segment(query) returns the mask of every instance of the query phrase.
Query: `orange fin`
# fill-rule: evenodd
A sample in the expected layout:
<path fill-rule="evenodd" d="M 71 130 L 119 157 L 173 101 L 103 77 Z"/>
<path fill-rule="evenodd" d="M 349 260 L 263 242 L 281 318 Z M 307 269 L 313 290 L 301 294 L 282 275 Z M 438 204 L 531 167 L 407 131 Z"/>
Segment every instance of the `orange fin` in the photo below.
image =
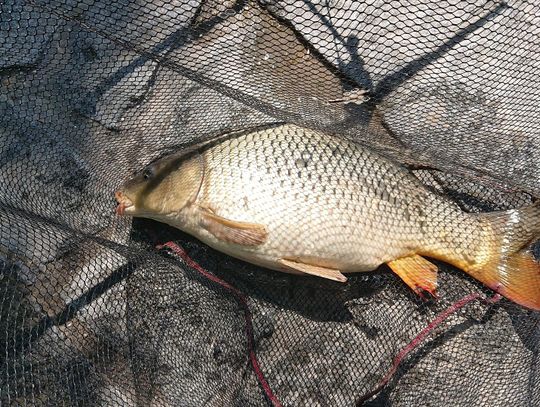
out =
<path fill-rule="evenodd" d="M 289 268 L 308 274 L 340 282 L 346 282 L 347 278 L 338 270 L 324 267 L 307 264 L 290 260 L 285 259 L 281 259 L 277 261 L 283 265 Z"/>
<path fill-rule="evenodd" d="M 257 246 L 263 244 L 267 239 L 268 234 L 264 225 L 230 220 L 219 216 L 207 210 L 203 210 L 202 215 L 202 226 L 217 238 L 224 241 L 241 245 L 250 246 Z"/>
<path fill-rule="evenodd" d="M 536 310 L 540 310 L 540 265 L 534 258 L 531 252 L 522 250 L 508 256 L 506 260 L 502 261 L 498 260 L 487 264 L 481 267 L 466 269 L 466 272 L 492 289 L 511 300 L 523 306 Z"/>
<path fill-rule="evenodd" d="M 419 255 L 414 255 L 407 257 L 401 258 L 387 263 L 394 273 L 395 273 L 415 292 L 424 298 L 423 291 L 428 292 L 432 297 L 436 298 L 437 280 L 438 267 Z"/>

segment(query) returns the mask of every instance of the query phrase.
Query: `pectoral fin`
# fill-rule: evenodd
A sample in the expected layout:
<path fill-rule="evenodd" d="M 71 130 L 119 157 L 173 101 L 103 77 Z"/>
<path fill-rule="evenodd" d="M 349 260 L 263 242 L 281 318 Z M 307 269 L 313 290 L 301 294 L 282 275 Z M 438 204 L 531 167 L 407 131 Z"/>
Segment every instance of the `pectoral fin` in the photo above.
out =
<path fill-rule="evenodd" d="M 230 220 L 219 216 L 207 210 L 203 209 L 202 214 L 202 226 L 217 238 L 224 241 L 247 246 L 255 246 L 263 244 L 267 238 L 267 231 L 264 225 Z"/>
<path fill-rule="evenodd" d="M 423 291 L 428 292 L 431 296 L 436 297 L 437 281 L 437 266 L 417 254 L 412 256 L 398 259 L 387 263 L 394 273 L 396 273 L 410 288 L 418 294 L 423 297 Z"/>
<path fill-rule="evenodd" d="M 328 268 L 312 265 L 285 259 L 280 259 L 279 263 L 289 268 L 308 274 L 340 282 L 346 282 L 347 279 L 339 270 Z"/>

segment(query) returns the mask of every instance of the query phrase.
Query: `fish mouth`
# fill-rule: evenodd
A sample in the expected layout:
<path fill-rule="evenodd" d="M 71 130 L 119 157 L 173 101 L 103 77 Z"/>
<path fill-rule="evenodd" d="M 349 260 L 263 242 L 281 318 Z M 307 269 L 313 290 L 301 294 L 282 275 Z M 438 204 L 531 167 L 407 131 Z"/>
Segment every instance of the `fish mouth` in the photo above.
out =
<path fill-rule="evenodd" d="M 134 206 L 131 200 L 126 196 L 124 194 L 122 191 L 117 191 L 115 194 L 115 198 L 118 203 L 118 205 L 116 208 L 116 214 L 122 216 L 131 212 L 133 212 L 133 206 Z"/>

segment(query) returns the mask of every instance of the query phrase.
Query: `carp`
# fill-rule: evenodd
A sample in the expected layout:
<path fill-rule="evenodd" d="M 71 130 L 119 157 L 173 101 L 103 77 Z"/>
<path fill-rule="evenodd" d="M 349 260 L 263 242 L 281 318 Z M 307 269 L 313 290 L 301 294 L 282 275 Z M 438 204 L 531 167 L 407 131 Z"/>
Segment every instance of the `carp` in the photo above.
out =
<path fill-rule="evenodd" d="M 154 219 L 180 229 L 223 253 L 260 266 L 279 271 L 313 275 L 341 282 L 346 282 L 346 273 L 371 271 L 385 263 L 415 292 L 436 295 L 438 267 L 425 257 L 444 261 L 462 270 L 503 296 L 528 308 L 540 309 L 540 266 L 530 250 L 531 244 L 540 237 L 540 205 L 538 201 L 530 206 L 514 210 L 477 214 L 463 212 L 457 204 L 427 188 L 405 168 L 354 142 L 290 124 L 281 124 L 250 131 L 240 132 L 204 145 L 186 154 L 174 154 L 151 163 L 138 175 L 124 183 L 116 193 L 117 214 Z"/>

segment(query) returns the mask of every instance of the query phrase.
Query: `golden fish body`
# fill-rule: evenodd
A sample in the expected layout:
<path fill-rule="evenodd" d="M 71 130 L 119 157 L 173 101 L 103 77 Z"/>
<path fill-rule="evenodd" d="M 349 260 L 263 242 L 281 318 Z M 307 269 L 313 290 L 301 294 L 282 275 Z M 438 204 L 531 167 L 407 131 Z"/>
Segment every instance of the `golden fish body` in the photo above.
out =
<path fill-rule="evenodd" d="M 273 269 L 284 269 L 277 261 L 282 258 L 309 260 L 317 265 L 324 265 L 346 272 L 371 271 L 383 263 L 405 256 L 437 240 L 435 222 L 441 228 L 448 223 L 448 215 L 472 229 L 481 227 L 480 223 L 467 219 L 456 207 L 429 192 L 404 170 L 349 142 L 289 125 L 260 131 L 225 141 L 203 152 L 200 157 L 192 157 L 193 162 L 199 161 L 204 175 L 201 188 L 193 204 L 180 211 L 178 218 L 168 218 L 168 223 L 198 237 L 209 245 L 230 255 Z M 268 233 L 267 239 L 260 245 L 236 245 L 217 238 L 205 228 L 201 228 L 200 207 L 206 208 L 226 219 L 264 225 Z M 426 219 L 427 214 L 434 214 L 441 213 L 441 219 Z"/>
<path fill-rule="evenodd" d="M 129 181 L 117 195 L 125 214 L 153 218 L 183 230 L 212 247 L 227 254 L 264 267 L 281 271 L 313 274 L 341 281 L 346 280 L 341 273 L 372 271 L 385 262 L 410 286 L 433 292 L 436 285 L 436 267 L 420 256 L 425 255 L 444 260 L 463 269 L 493 288 L 504 293 L 498 278 L 482 278 L 477 271 L 493 262 L 501 247 L 500 229 L 509 218 L 507 212 L 490 218 L 465 213 L 454 203 L 430 191 L 405 169 L 352 142 L 292 125 L 281 125 L 237 135 L 207 146 L 185 158 L 170 157 L 150 165 L 144 175 Z M 523 214 L 535 219 L 540 217 L 537 205 Z M 538 220 L 527 234 L 536 235 L 540 227 Z"/>

